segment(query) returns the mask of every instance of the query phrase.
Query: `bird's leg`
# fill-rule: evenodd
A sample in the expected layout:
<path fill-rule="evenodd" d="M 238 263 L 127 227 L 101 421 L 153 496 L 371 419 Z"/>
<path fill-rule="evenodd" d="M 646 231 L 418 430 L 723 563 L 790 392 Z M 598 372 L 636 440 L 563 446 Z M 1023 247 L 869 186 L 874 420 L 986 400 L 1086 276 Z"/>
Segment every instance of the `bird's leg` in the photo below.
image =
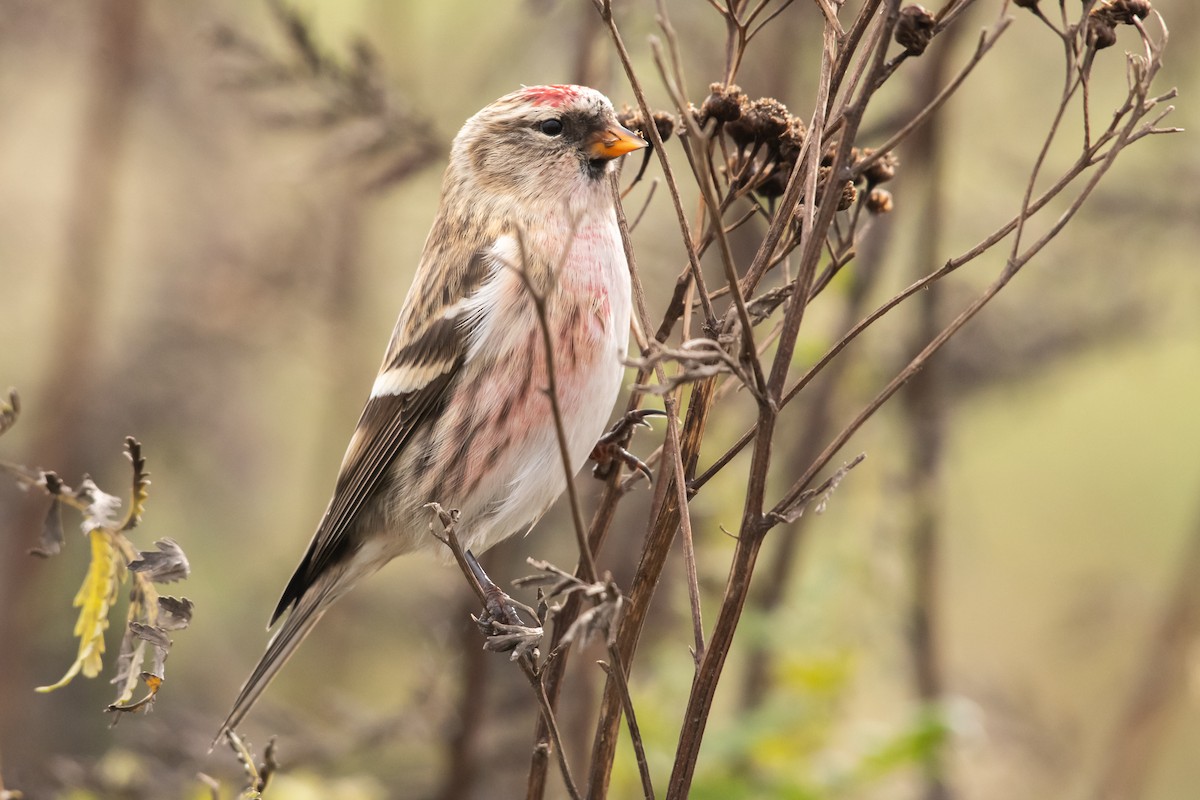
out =
<path fill-rule="evenodd" d="M 538 647 L 543 637 L 543 630 L 535 610 L 511 597 L 490 579 L 472 552 L 468 550 L 464 555 L 468 565 L 484 592 L 484 608 L 478 617 L 471 616 L 487 638 L 484 645 L 485 649 L 497 652 L 511 652 L 513 661 L 528 653 L 538 658 Z M 517 610 L 523 610 L 533 617 L 535 625 L 528 625 Z"/>
<path fill-rule="evenodd" d="M 646 418 L 656 416 L 666 416 L 664 411 L 656 409 L 636 409 L 627 413 L 615 423 L 605 435 L 601 437 L 590 454 L 590 459 L 596 462 L 592 470 L 593 476 L 601 480 L 607 480 L 618 466 L 622 464 L 645 475 L 648 480 L 653 480 L 652 472 L 646 464 L 626 449 L 630 442 L 634 431 L 638 427 L 651 428 Z"/>

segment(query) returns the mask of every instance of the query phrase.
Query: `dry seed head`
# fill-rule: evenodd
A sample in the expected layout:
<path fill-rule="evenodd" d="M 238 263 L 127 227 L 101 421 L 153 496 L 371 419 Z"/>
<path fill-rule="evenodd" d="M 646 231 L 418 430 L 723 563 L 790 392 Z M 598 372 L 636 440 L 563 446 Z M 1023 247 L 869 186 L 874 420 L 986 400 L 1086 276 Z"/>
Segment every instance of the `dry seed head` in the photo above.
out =
<path fill-rule="evenodd" d="M 712 83 L 710 87 L 710 94 L 704 101 L 700 109 L 699 120 L 702 126 L 711 118 L 723 123 L 732 122 L 741 116 L 743 107 L 746 102 L 746 98 L 740 87 L 734 84 Z"/>
<path fill-rule="evenodd" d="M 903 47 L 909 55 L 918 56 L 924 52 L 933 36 L 936 24 L 936 20 L 932 13 L 920 5 L 913 4 L 901 9 L 894 36 L 896 42 Z"/>
<path fill-rule="evenodd" d="M 740 147 L 751 143 L 766 144 L 774 144 L 787 132 L 789 116 L 786 106 L 772 98 L 760 98 L 742 106 L 740 117 L 726 125 L 726 130 Z"/>
<path fill-rule="evenodd" d="M 674 116 L 667 112 L 663 111 L 656 111 L 652 113 L 652 118 L 660 138 L 664 143 L 670 139 L 676 127 Z"/>
<path fill-rule="evenodd" d="M 644 135 L 647 128 L 639 109 L 634 109 L 625 104 L 616 114 L 616 118 L 619 123 L 627 128 L 643 135 L 647 142 L 652 142 L 651 137 Z M 660 139 L 665 143 L 673 133 L 675 128 L 675 121 L 673 116 L 663 111 L 654 111 L 652 115 L 652 120 L 659 134 Z"/>
<path fill-rule="evenodd" d="M 1087 27 L 1087 44 L 1099 50 L 1113 46 L 1117 39 L 1115 23 L 1105 16 L 1095 14 L 1095 8 L 1089 16 Z"/>
<path fill-rule="evenodd" d="M 837 210 L 842 211 L 849 209 L 854 203 L 857 198 L 857 190 L 852 181 L 848 181 L 843 185 L 841 196 L 839 199 Z"/>
<path fill-rule="evenodd" d="M 779 138 L 778 151 L 780 159 L 784 161 L 794 162 L 798 157 L 803 144 L 806 133 L 806 129 L 802 120 L 794 116 L 789 116 L 786 130 L 783 135 Z"/>
<path fill-rule="evenodd" d="M 826 149 L 822 156 L 820 164 L 823 168 L 832 166 L 838 150 L 840 143 L 836 141 L 832 141 L 827 143 Z M 848 157 L 847 166 L 852 167 L 862 156 L 862 152 L 859 148 L 852 146 Z"/>
<path fill-rule="evenodd" d="M 823 166 L 818 169 L 816 188 L 816 200 L 818 204 L 823 202 L 832 173 L 832 166 Z M 851 181 L 847 181 L 840 187 L 837 210 L 845 210 L 853 204 L 857 196 L 857 190 Z"/>
<path fill-rule="evenodd" d="M 759 98 L 750 104 L 748 112 L 755 121 L 759 139 L 764 142 L 768 142 L 780 139 L 787 132 L 790 116 L 785 105 L 773 98 Z"/>
<path fill-rule="evenodd" d="M 871 189 L 867 196 L 866 205 L 868 211 L 874 214 L 884 214 L 893 211 L 893 199 L 892 195 L 888 190 L 877 187 Z"/>
<path fill-rule="evenodd" d="M 872 187 L 878 184 L 893 180 L 899 161 L 891 151 L 882 156 L 868 167 L 863 173 L 868 185 Z M 866 147 L 861 153 L 864 158 L 872 156 L 875 151 Z"/>
<path fill-rule="evenodd" d="M 1133 25 L 1135 19 L 1143 19 L 1151 12 L 1151 5 L 1149 0 L 1101 0 L 1092 9 L 1089 16 L 1100 16 L 1104 17 L 1114 24 L 1122 24 Z"/>
<path fill-rule="evenodd" d="M 619 123 L 625 127 L 635 131 L 641 129 L 641 117 L 640 110 L 632 108 L 626 104 L 622 104 L 621 108 L 616 113 L 616 118 Z"/>

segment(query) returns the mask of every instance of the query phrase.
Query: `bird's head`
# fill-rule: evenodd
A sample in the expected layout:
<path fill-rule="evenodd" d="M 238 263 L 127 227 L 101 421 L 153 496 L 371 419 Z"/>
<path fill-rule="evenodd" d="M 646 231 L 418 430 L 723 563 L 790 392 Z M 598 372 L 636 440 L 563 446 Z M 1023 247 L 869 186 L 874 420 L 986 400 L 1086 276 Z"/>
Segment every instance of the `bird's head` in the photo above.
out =
<path fill-rule="evenodd" d="M 646 146 L 646 142 L 617 122 L 611 102 L 602 94 L 588 87 L 565 85 L 525 87 L 491 103 L 468 120 L 455 139 L 451 156 L 451 169 L 460 180 L 489 195 L 513 199 L 568 202 L 581 195 L 604 191 L 602 180 L 615 158 Z"/>

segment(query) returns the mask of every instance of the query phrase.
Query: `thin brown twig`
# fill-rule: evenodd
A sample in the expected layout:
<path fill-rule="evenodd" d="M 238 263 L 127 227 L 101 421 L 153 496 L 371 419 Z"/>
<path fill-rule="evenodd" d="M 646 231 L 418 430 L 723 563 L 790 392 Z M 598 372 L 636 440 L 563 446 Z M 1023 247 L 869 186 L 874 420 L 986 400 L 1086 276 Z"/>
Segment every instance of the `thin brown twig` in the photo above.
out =
<path fill-rule="evenodd" d="M 624 669 L 620 665 L 620 654 L 614 641 L 610 638 L 608 645 L 609 657 L 612 663 L 597 662 L 609 678 L 617 685 L 622 701 L 627 725 L 642 785 L 644 797 L 648 800 L 652 800 L 655 796 L 643 739 L 637 722 L 635 709 L 629 689 Z"/>
<path fill-rule="evenodd" d="M 911 297 L 976 259 L 1014 231 L 1022 218 L 1019 212 L 966 251 L 948 261 L 941 267 L 914 282 L 884 302 L 845 333 L 786 391 L 779 404 L 781 408 L 786 406 L 826 367 L 851 343 L 875 323 Z M 1112 133 L 1107 131 L 1086 151 L 1049 187 L 1027 206 L 1026 216 L 1030 217 L 1039 212 L 1055 199 L 1078 178 L 1109 154 L 1102 149 L 1111 141 Z M 691 483 L 690 490 L 695 492 L 712 478 L 754 439 L 755 427 L 747 431 L 701 474 Z M 1117 123 L 1130 109 L 1128 103 L 1118 111 L 1114 118 Z M 1156 104 L 1174 97 L 1176 92 L 1172 91 L 1154 99 Z M 1129 136 L 1128 143 L 1135 141 L 1141 136 L 1136 132 Z M 1164 132 L 1173 132 L 1177 129 L 1160 129 Z"/>
<path fill-rule="evenodd" d="M 915 357 L 879 393 L 832 441 L 804 474 L 785 494 L 775 508 L 785 507 L 802 493 L 812 479 L 833 457 L 855 432 L 955 334 L 997 294 L 1028 261 L 1049 243 L 1073 217 L 1112 165 L 1140 119 L 1140 115 L 1135 115 L 1127 122 L 1123 135 L 1119 136 L 1087 183 L 1059 218 L 1043 236 L 1015 259 L 1009 260 L 994 282 L 950 323 Z"/>
<path fill-rule="evenodd" d="M 693 681 L 667 792 L 667 800 L 683 800 L 688 795 L 717 686 L 749 592 L 750 582 L 765 532 L 776 523 L 762 514 L 772 441 L 778 406 L 774 404 L 760 407 L 757 434 L 752 454 L 743 515 L 726 589 L 705 657 Z M 823 151 L 819 132 L 824 130 L 826 98 L 832 82 L 831 71 L 835 56 L 836 32 L 826 25 L 817 100 L 807 143 L 818 140 L 807 152 L 805 190 L 806 203 L 802 220 L 800 268 L 795 283 L 798 288 L 789 300 L 767 388 L 773 398 L 780 398 L 824 237 L 814 232 L 828 230 L 838 203 L 827 202 L 814 209 L 816 172 Z M 857 99 L 843 114 L 846 121 L 831 169 L 835 175 L 848 160 L 851 146 L 865 107 L 880 81 L 869 79 Z M 884 46 L 876 49 L 872 75 L 884 70 Z M 898 2 L 892 1 L 884 24 L 891 30 L 898 15 Z M 767 261 L 765 240 L 756 257 Z M 802 162 L 798 162 L 790 183 L 795 184 Z"/>
<path fill-rule="evenodd" d="M 736 265 L 721 216 L 721 204 L 717 197 L 717 190 L 710 173 L 695 168 L 695 177 L 710 216 L 712 228 L 715 233 L 727 282 L 741 326 L 743 353 L 752 368 L 756 382 L 755 389 L 758 397 L 765 399 L 766 383 L 761 363 L 757 357 L 753 334 L 753 327 L 740 286 Z M 655 62 L 692 138 L 698 142 L 703 140 L 703 134 L 699 129 L 693 116 L 688 112 L 686 100 L 680 92 L 680 88 L 668 77 L 662 58 L 661 45 L 652 36 L 651 47 Z M 660 24 L 664 24 L 664 31 L 671 30 L 665 22 L 665 16 L 660 15 Z"/>
<path fill-rule="evenodd" d="M 660 162 L 687 253 L 693 281 L 701 288 L 702 301 L 705 305 L 706 320 L 711 324 L 715 322 L 716 314 L 707 298 L 707 291 L 693 236 L 684 211 L 676 179 L 656 125 L 647 123 L 645 132 L 650 136 L 653 149 Z M 616 26 L 610 0 L 598 1 L 598 9 L 608 28 L 644 120 L 652 120 L 653 116 L 623 40 Z"/>
<path fill-rule="evenodd" d="M 953 95 L 1010 26 L 1013 18 L 1002 15 L 990 29 L 981 32 L 976 48 L 966 63 L 942 90 L 923 108 L 915 114 L 870 155 L 857 161 L 851 172 L 851 177 L 856 177 L 890 153 L 919 127 Z"/>
<path fill-rule="evenodd" d="M 671 453 L 676 478 L 674 482 L 676 494 L 676 501 L 680 510 L 680 530 L 684 554 L 685 571 L 693 630 L 694 645 L 692 654 L 695 668 L 698 667 L 705 650 L 704 632 L 693 533 L 682 460 L 680 454 L 678 420 L 673 416 L 668 418 L 668 445 Z"/>
<path fill-rule="evenodd" d="M 581 800 L 581 796 L 573 778 L 562 743 L 554 709 L 549 700 L 532 656 L 527 655 L 516 660 L 538 699 L 542 719 L 551 738 L 551 745 L 556 754 L 566 789 L 572 800 Z M 424 505 L 437 516 L 444 530 L 439 534 L 431 528 L 430 533 L 444 543 L 450 550 L 459 568 L 481 603 L 486 603 L 486 593 L 469 562 L 456 533 L 457 516 L 454 510 L 446 510 L 438 503 L 432 502 Z"/>

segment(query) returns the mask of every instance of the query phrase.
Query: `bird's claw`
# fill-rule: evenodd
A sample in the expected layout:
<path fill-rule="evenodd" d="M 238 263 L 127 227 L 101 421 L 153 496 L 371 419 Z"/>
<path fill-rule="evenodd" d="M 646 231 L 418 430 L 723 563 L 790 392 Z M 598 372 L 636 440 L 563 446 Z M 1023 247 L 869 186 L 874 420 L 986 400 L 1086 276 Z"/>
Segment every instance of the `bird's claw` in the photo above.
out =
<path fill-rule="evenodd" d="M 543 629 L 540 624 L 529 625 L 518 611 L 525 611 L 538 621 L 538 615 L 536 610 L 512 598 L 490 579 L 472 552 L 468 551 L 464 555 L 468 565 L 483 589 L 484 595 L 484 607 L 479 616 L 471 615 L 474 621 L 486 638 L 483 648 L 495 652 L 512 652 L 511 659 L 515 660 L 527 654 L 532 654 L 534 658 L 538 657 L 538 648 L 543 637 Z"/>
<path fill-rule="evenodd" d="M 640 471 L 648 480 L 653 481 L 653 474 L 646 464 L 626 449 L 632 438 L 634 430 L 638 427 L 652 428 L 646 418 L 667 415 L 664 411 L 657 409 L 636 409 L 627 413 L 614 424 L 607 433 L 602 436 L 592 450 L 590 457 L 595 463 L 592 470 L 593 476 L 601 480 L 607 480 L 612 474 L 617 465 L 622 464 L 631 470 Z"/>
<path fill-rule="evenodd" d="M 486 623 L 487 627 L 484 649 L 495 652 L 511 652 L 510 660 L 516 660 L 528 654 L 536 660 L 539 656 L 539 648 L 545 632 L 541 626 L 534 627 L 501 623 L 493 619 Z M 475 619 L 482 629 L 484 625 L 483 619 Z"/>

